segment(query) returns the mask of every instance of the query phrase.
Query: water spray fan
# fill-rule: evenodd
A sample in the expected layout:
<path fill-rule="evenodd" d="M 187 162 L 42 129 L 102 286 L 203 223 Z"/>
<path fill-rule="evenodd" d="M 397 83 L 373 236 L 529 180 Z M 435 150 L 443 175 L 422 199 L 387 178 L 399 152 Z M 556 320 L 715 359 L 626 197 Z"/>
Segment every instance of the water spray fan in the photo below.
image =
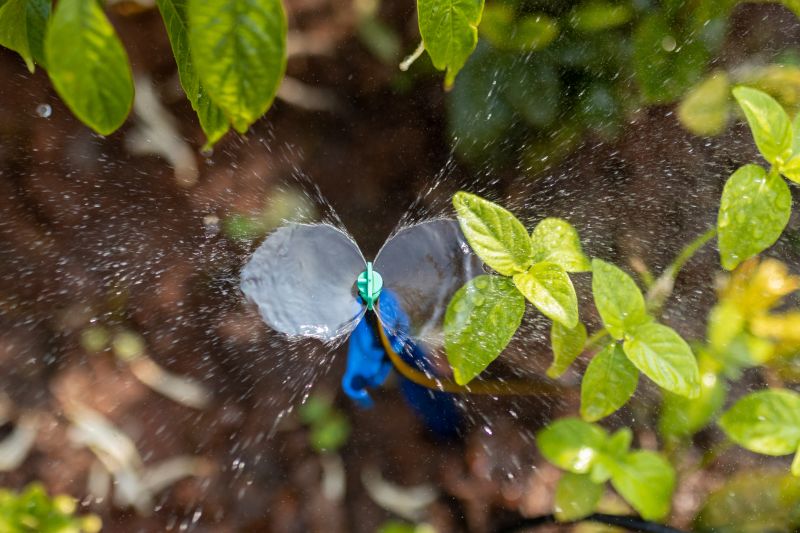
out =
<path fill-rule="evenodd" d="M 456 221 L 436 218 L 398 230 L 383 246 L 373 262 L 366 261 L 355 242 L 341 229 L 327 223 L 311 224 L 290 223 L 279 228 L 267 237 L 241 271 L 241 289 L 250 301 L 256 304 L 263 319 L 274 330 L 292 337 L 312 337 L 335 346 L 349 337 L 347 370 L 342 380 L 343 390 L 362 405 L 372 405 L 366 389 L 381 385 L 393 367 L 414 386 L 450 393 L 516 394 L 538 394 L 552 390 L 544 383 L 525 380 L 475 381 L 464 387 L 450 380 L 444 358 L 442 324 L 445 311 L 454 293 L 469 280 L 484 273 L 484 265 L 468 246 Z"/>

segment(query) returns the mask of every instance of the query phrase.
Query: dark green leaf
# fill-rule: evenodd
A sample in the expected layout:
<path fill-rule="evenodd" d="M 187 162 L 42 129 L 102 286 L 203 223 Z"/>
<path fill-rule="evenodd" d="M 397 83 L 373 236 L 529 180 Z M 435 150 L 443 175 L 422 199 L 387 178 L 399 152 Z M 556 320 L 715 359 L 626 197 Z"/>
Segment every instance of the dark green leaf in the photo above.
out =
<path fill-rule="evenodd" d="M 568 275 L 562 267 L 553 263 L 543 262 L 534 264 L 527 272 L 514 275 L 513 279 L 514 283 L 521 293 L 548 318 L 561 323 L 568 328 L 576 327 L 579 319 L 576 292 Z"/>
<path fill-rule="evenodd" d="M 595 258 L 592 262 L 593 279 L 592 288 L 595 304 L 606 327 L 611 335 L 618 339 L 623 338 L 624 334 L 649 320 L 646 310 L 643 295 L 631 277 L 616 266 Z"/>
<path fill-rule="evenodd" d="M 45 53 L 48 73 L 55 89 L 71 110 L 79 119 L 100 134 L 106 135 L 116 130 L 125 120 L 132 106 L 134 93 L 132 75 L 127 55 L 119 38 L 96 0 L 62 0 L 56 5 L 45 40 Z"/>
<path fill-rule="evenodd" d="M 455 194 L 452 201 L 462 230 L 470 246 L 485 263 L 502 275 L 510 276 L 519 273 L 526 272 L 531 264 L 531 243 L 525 228 L 513 214 L 500 206 L 483 198 L 462 191 Z"/>
<path fill-rule="evenodd" d="M 638 383 L 639 372 L 633 364 L 628 360 L 619 343 L 612 343 L 596 355 L 587 368 L 582 381 L 580 415 L 586 420 L 592 422 L 603 418 L 616 411 L 628 401 L 635 391 Z"/>
<path fill-rule="evenodd" d="M 779 238 L 789 219 L 791 212 L 791 194 L 787 184 L 777 173 L 768 173 L 760 166 L 751 164 L 741 167 L 728 179 L 723 190 L 717 224 L 719 233 L 718 239 L 722 266 L 730 271 L 743 261 L 761 252 L 773 244 Z"/>
<path fill-rule="evenodd" d="M 514 286 L 510 279 L 497 276 L 482 275 L 474 278 L 456 292 L 447 308 L 444 321 L 445 348 L 448 361 L 453 369 L 456 382 L 463 385 L 468 383 L 482 372 L 502 351 L 507 345 L 520 325 L 525 308 L 525 299 Z"/>
<path fill-rule="evenodd" d="M 554 506 L 554 512 L 558 521 L 572 521 L 580 519 L 592 513 L 595 509 L 604 491 L 604 486 L 593 482 L 588 475 L 566 472 L 561 476 L 556 490 Z"/>
<path fill-rule="evenodd" d="M 207 139 L 205 148 L 210 148 L 229 130 L 228 120 L 221 109 L 212 102 L 202 86 L 191 56 L 189 47 L 188 24 L 186 10 L 187 0 L 156 0 L 164 22 L 178 69 L 180 81 L 186 95 L 197 115 Z"/>
<path fill-rule="evenodd" d="M 639 450 L 629 454 L 615 465 L 612 472 L 611 482 L 616 491 L 646 520 L 661 520 L 669 513 L 672 495 L 675 485 L 675 472 L 670 463 L 660 455 L 654 452 L 643 450 Z"/>
<path fill-rule="evenodd" d="M 281 0 L 188 0 L 187 8 L 191 55 L 202 85 L 207 91 L 212 101 L 223 110 L 236 130 L 243 133 L 254 122 L 264 114 L 271 105 L 284 74 L 286 63 L 286 45 L 287 23 Z"/>
<path fill-rule="evenodd" d="M 599 457 L 603 452 L 607 442 L 608 436 L 602 428 L 575 418 L 566 418 L 555 421 L 537 434 L 537 444 L 541 453 L 548 461 L 562 469 L 578 474 L 585 474 L 589 472 Z"/>
<path fill-rule="evenodd" d="M 554 359 L 547 371 L 547 375 L 552 378 L 557 378 L 561 376 L 578 356 L 583 352 L 587 337 L 586 327 L 580 321 L 575 328 L 568 328 L 562 325 L 560 322 L 554 321 L 551 328 L 551 343 L 554 356 Z"/>
<path fill-rule="evenodd" d="M 729 438 L 741 446 L 751 451 L 767 455 L 786 455 L 796 451 L 800 442 L 800 394 L 789 390 L 772 389 L 753 393 L 742 398 L 720 418 L 719 423 Z"/>
<path fill-rule="evenodd" d="M 435 67 L 440 70 L 446 70 L 445 87 L 451 87 L 457 75 L 476 46 L 478 38 L 478 27 L 484 6 L 484 0 L 417 0 L 417 10 L 420 35 Z"/>
<path fill-rule="evenodd" d="M 34 63 L 45 65 L 44 48 L 44 38 L 47 21 L 50 15 L 51 5 L 49 0 L 9 0 L 0 6 L 0 45 L 15 51 L 23 58 L 30 72 L 34 72 L 35 68 Z"/>
<path fill-rule="evenodd" d="M 680 335 L 670 328 L 659 323 L 648 323 L 640 326 L 630 332 L 623 345 L 624 352 L 637 368 L 662 388 L 680 395 L 696 399 L 700 392 L 699 379 L 699 371 L 696 359 L 690 348 Z"/>

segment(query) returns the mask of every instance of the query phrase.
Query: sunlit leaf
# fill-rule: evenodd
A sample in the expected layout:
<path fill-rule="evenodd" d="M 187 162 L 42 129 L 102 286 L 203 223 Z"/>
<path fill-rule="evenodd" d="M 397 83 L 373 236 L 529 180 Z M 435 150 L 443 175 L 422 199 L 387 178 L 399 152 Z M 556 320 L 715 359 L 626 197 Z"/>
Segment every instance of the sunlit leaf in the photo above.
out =
<path fill-rule="evenodd" d="M 618 410 L 628 401 L 635 391 L 638 383 L 639 371 L 628 359 L 619 343 L 612 343 L 595 355 L 587 368 L 582 380 L 580 413 L 584 419 L 591 422 L 599 420 Z"/>
<path fill-rule="evenodd" d="M 588 0 L 575 8 L 570 15 L 569 20 L 572 27 L 579 31 L 586 32 L 594 32 L 601 31 L 617 27 L 625 24 L 630 21 L 634 13 L 632 7 L 626 4 L 613 3 L 600 0 Z"/>
<path fill-rule="evenodd" d="M 515 216 L 501 206 L 475 195 L 464 192 L 458 192 L 453 197 L 453 202 L 461 228 L 468 242 L 477 255 L 488 265 L 499 273 L 508 276 L 527 271 L 532 262 L 531 255 L 531 243 L 525 227 Z"/>
<path fill-rule="evenodd" d="M 564 268 L 567 272 L 584 272 L 591 269 L 591 264 L 583 252 L 579 236 L 575 228 L 566 221 L 558 218 L 547 218 L 538 223 L 531 234 L 532 248 L 532 255 L 534 262 L 541 262 L 545 261 L 557 264 Z"/>
<path fill-rule="evenodd" d="M 445 348 L 448 361 L 453 369 L 456 382 L 463 385 L 468 383 L 482 372 L 502 351 L 507 345 L 520 325 L 525 308 L 525 299 L 514 286 L 510 279 L 497 276 L 482 275 L 473 279 L 456 292 L 447 308 L 444 321 Z"/>
<path fill-rule="evenodd" d="M 681 336 L 669 327 L 656 323 L 650 323 L 639 326 L 630 333 L 623 345 L 624 352 L 635 366 L 658 385 L 667 390 L 680 395 L 692 398 L 697 397 L 700 391 L 699 382 L 699 371 L 696 359 L 691 349 Z"/>
<path fill-rule="evenodd" d="M 594 483 L 587 474 L 575 474 L 571 472 L 565 472 L 560 479 L 555 493 L 554 512 L 558 521 L 574 521 L 589 515 L 594 511 L 604 491 L 603 484 Z"/>
<path fill-rule="evenodd" d="M 478 38 L 478 27 L 484 6 L 484 0 L 417 0 L 417 11 L 420 35 L 435 67 L 439 70 L 446 70 L 445 79 L 445 87 L 451 87 L 457 75 L 476 46 Z"/>
<path fill-rule="evenodd" d="M 669 512 L 676 479 L 675 472 L 671 464 L 662 456 L 654 452 L 643 450 L 638 450 L 630 453 L 615 465 L 612 471 L 611 483 L 617 492 L 646 520 L 659 520 L 664 518 Z"/>
<path fill-rule="evenodd" d="M 554 356 L 554 359 L 547 371 L 547 375 L 552 378 L 557 378 L 561 376 L 578 356 L 583 352 L 587 337 L 586 327 L 580 321 L 575 328 L 568 328 L 559 322 L 553 321 L 551 329 L 551 343 Z"/>
<path fill-rule="evenodd" d="M 683 126 L 688 130 L 696 135 L 711 136 L 718 135 L 725 130 L 729 119 L 730 109 L 730 82 L 727 73 L 723 71 L 716 71 L 691 89 L 683 99 L 677 109 L 677 116 Z"/>
<path fill-rule="evenodd" d="M 494 46 L 500 49 L 516 51 L 536 51 L 544 48 L 554 40 L 559 31 L 557 22 L 545 14 L 532 14 L 516 18 L 512 5 L 497 3 L 486 6 L 479 28 L 480 33 Z"/>
<path fill-rule="evenodd" d="M 780 170 L 781 174 L 792 181 L 796 183 L 800 183 L 800 155 L 796 155 L 780 166 Z"/>
<path fill-rule="evenodd" d="M 608 437 L 604 430 L 598 426 L 588 423 L 576 418 L 566 418 L 557 420 L 546 427 L 537 434 L 537 445 L 541 453 L 548 461 L 562 469 L 578 474 L 585 474 L 589 472 L 599 455 L 603 453 Z"/>
<path fill-rule="evenodd" d="M 648 321 L 643 295 L 631 277 L 616 266 L 595 258 L 592 262 L 592 288 L 595 304 L 606 327 L 611 335 L 618 339 L 623 338 L 625 332 L 633 329 L 637 326 Z"/>
<path fill-rule="evenodd" d="M 771 389 L 748 394 L 738 401 L 720 418 L 719 423 L 729 438 L 741 446 L 751 451 L 767 455 L 787 455 L 796 451 L 800 442 L 800 394 L 789 390 Z"/>
<path fill-rule="evenodd" d="M 738 87 L 732 90 L 734 96 L 745 115 L 755 142 L 762 155 L 771 163 L 775 164 L 779 159 L 784 161 L 791 155 L 792 137 L 792 129 L 789 117 L 779 103 L 769 95 L 759 90 L 747 87 Z"/>
<path fill-rule="evenodd" d="M 223 110 L 236 130 L 242 133 L 267 111 L 273 100 L 283 76 L 286 64 L 286 45 L 287 23 L 281 0 L 188 0 L 186 5 L 189 25 L 189 40 L 192 58 L 203 88 L 207 91 L 212 101 Z"/>
<path fill-rule="evenodd" d="M 44 38 L 47 21 L 50 15 L 51 7 L 51 0 L 8 0 L 5 4 L 0 3 L 0 45 L 15 51 L 23 58 L 30 72 L 34 72 L 35 63 L 46 66 L 44 51 Z"/>
<path fill-rule="evenodd" d="M 188 100 L 197 114 L 202 128 L 207 138 L 206 148 L 212 147 L 229 129 L 228 120 L 221 109 L 212 102 L 202 86 L 194 65 L 189 49 L 188 26 L 186 7 L 188 0 L 156 0 L 160 12 L 165 25 L 172 50 L 177 64 L 180 81 Z"/>
<path fill-rule="evenodd" d="M 791 212 L 791 193 L 785 181 L 776 173 L 767 173 L 761 166 L 750 164 L 740 168 L 728 179 L 723 190 L 718 217 L 717 225 L 719 233 L 718 239 L 722 266 L 730 271 L 743 261 L 761 252 L 776 242 L 788 222 Z"/>
<path fill-rule="evenodd" d="M 99 133 L 105 135 L 112 133 L 124 122 L 132 106 L 134 93 L 132 74 L 125 49 L 105 14 L 96 0 L 62 0 L 56 5 L 45 40 L 45 53 L 48 73 L 55 89 L 73 113 L 83 122 Z"/>
<path fill-rule="evenodd" d="M 568 328 L 575 328 L 578 323 L 578 309 L 576 292 L 566 271 L 559 265 L 547 262 L 533 264 L 527 272 L 514 275 L 513 279 L 514 283 L 521 293 L 541 312 L 550 319 L 561 323 Z"/>

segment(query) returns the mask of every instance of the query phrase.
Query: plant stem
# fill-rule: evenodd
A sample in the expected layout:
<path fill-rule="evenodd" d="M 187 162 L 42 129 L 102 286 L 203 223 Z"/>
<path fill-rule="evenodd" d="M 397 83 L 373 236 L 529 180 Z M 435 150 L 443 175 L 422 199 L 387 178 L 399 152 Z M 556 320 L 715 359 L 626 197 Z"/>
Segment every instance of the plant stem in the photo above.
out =
<path fill-rule="evenodd" d="M 594 347 L 601 343 L 606 336 L 608 336 L 608 332 L 605 328 L 601 328 L 601 329 L 595 332 L 589 337 L 585 343 L 584 347 L 584 351 Z"/>
<path fill-rule="evenodd" d="M 674 260 L 663 272 L 648 291 L 646 299 L 648 309 L 655 314 L 661 309 L 666 300 L 671 294 L 673 290 L 675 281 L 680 271 L 687 262 L 706 244 L 717 234 L 717 228 L 713 227 L 702 234 L 686 245 Z"/>

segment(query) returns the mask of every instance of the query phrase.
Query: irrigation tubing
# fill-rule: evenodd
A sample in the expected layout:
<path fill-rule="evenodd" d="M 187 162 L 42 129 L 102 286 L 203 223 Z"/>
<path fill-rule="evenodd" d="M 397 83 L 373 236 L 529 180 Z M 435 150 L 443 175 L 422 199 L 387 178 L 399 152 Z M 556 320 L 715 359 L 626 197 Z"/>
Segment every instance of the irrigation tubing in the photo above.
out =
<path fill-rule="evenodd" d="M 494 533 L 520 533 L 524 531 L 548 525 L 571 525 L 583 522 L 594 522 L 619 527 L 635 533 L 686 533 L 680 530 L 656 523 L 647 521 L 635 516 L 614 515 L 599 513 L 595 513 L 574 522 L 560 522 L 551 514 L 528 518 L 521 518 L 514 522 L 501 527 Z"/>

